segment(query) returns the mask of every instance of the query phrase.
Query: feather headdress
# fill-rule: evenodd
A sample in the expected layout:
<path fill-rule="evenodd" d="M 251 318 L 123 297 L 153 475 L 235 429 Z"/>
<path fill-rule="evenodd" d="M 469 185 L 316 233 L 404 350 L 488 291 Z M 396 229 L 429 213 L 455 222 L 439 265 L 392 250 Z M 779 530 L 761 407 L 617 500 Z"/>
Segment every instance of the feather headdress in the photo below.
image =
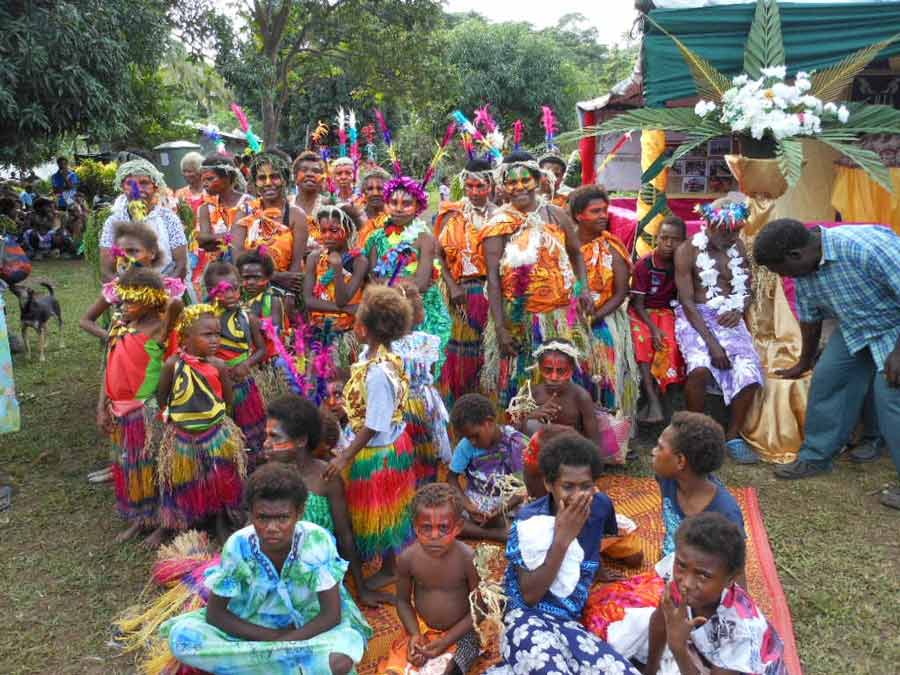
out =
<path fill-rule="evenodd" d="M 377 123 L 387 150 L 389 160 L 391 161 L 392 167 L 395 177 L 399 177 L 403 175 L 403 169 L 398 157 L 396 149 L 393 142 L 392 133 L 381 110 L 376 108 L 374 111 Z"/>
<path fill-rule="evenodd" d="M 542 106 L 542 122 L 545 132 L 545 141 L 548 152 L 559 151 L 555 143 L 555 136 L 558 129 L 558 125 L 556 117 L 553 110 L 550 106 Z"/>
<path fill-rule="evenodd" d="M 247 116 L 241 107 L 235 102 L 231 102 L 231 109 L 238 121 L 240 127 L 245 136 L 249 148 L 252 153 L 256 153 L 260 152 L 262 148 L 260 140 L 253 132 Z"/>

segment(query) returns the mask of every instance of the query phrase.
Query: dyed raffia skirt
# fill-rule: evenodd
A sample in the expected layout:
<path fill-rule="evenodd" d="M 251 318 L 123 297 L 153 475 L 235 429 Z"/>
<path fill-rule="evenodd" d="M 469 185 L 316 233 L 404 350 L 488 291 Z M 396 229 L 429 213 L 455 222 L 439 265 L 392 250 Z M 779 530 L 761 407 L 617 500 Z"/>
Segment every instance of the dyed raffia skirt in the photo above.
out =
<path fill-rule="evenodd" d="M 358 550 L 363 560 L 368 560 L 388 552 L 399 553 L 413 538 L 412 522 L 409 507 L 415 492 L 414 451 L 409 435 L 404 431 L 392 445 L 367 447 L 358 453 L 350 469 L 349 484 L 347 488 L 347 501 Z"/>
<path fill-rule="evenodd" d="M 602 320 L 594 323 L 592 346 L 595 369 L 593 380 L 588 388 L 602 407 L 608 410 L 620 412 L 625 418 L 630 419 L 634 416 L 640 391 L 640 380 L 639 369 L 635 360 L 630 321 L 626 308 L 623 306 Z"/>
<path fill-rule="evenodd" d="M 451 334 L 452 324 L 444 296 L 439 286 L 435 282 L 422 297 L 425 310 L 425 319 L 419 329 L 440 339 L 440 357 L 434 367 L 434 377 L 436 381 L 440 381 L 443 366 L 446 360 L 446 353 Z"/>
<path fill-rule="evenodd" d="M 326 325 L 313 325 L 308 341 L 311 352 L 316 355 L 308 357 L 306 364 L 305 373 L 308 380 L 314 384 L 313 392 L 310 397 L 316 405 L 321 405 L 327 396 L 327 384 L 337 369 L 347 371 L 356 361 L 360 351 L 359 341 L 352 329 L 337 331 L 330 328 L 330 321 L 326 321 Z"/>
<path fill-rule="evenodd" d="M 251 470 L 255 467 L 258 454 L 262 449 L 265 438 L 266 415 L 265 404 L 260 390 L 252 376 L 248 376 L 244 381 L 234 385 L 233 418 L 244 435 L 248 456 L 248 463 Z"/>
<path fill-rule="evenodd" d="M 243 433 L 227 416 L 221 423 L 201 432 L 193 433 L 171 424 L 167 428 L 161 445 L 158 466 L 160 493 L 160 522 L 164 528 L 183 530 L 229 508 L 237 508 L 241 503 L 243 480 L 246 475 L 246 462 Z"/>
<path fill-rule="evenodd" d="M 597 368 L 593 362 L 594 355 L 590 347 L 590 339 L 585 325 L 568 306 L 540 314 L 523 313 L 517 302 L 504 299 L 504 315 L 514 319 L 521 315 L 521 320 L 509 321 L 507 326 L 516 346 L 516 356 L 508 357 L 502 355 L 497 340 L 496 328 L 492 319 L 488 320 L 484 338 L 485 359 L 480 378 L 482 391 L 495 400 L 505 409 L 521 387 L 534 376 L 531 367 L 535 365 L 534 352 L 542 343 L 554 338 L 562 338 L 572 342 L 584 358 L 578 365 L 579 373 L 586 378 L 590 378 Z"/>
<path fill-rule="evenodd" d="M 451 308 L 452 329 L 446 352 L 446 361 L 441 372 L 440 387 L 449 407 L 462 395 L 472 392 L 479 379 L 481 369 L 484 361 L 483 337 L 489 313 L 489 303 L 485 293 L 485 279 L 474 278 L 461 281 L 465 295 L 464 306 Z"/>
<path fill-rule="evenodd" d="M 139 522 L 145 529 L 157 525 L 157 512 L 159 501 L 155 444 L 159 437 L 159 425 L 154 422 L 155 415 L 152 409 L 144 405 L 122 416 L 114 416 L 115 428 L 111 436 L 114 455 L 112 471 L 118 510 L 121 516 L 130 523 Z"/>
<path fill-rule="evenodd" d="M 449 418 L 446 408 L 437 391 L 431 386 L 424 386 L 417 388 L 410 388 L 405 405 L 402 410 L 407 432 L 412 443 L 415 457 L 414 468 L 417 487 L 436 481 L 439 461 L 450 462 L 452 455 L 447 429 Z"/>

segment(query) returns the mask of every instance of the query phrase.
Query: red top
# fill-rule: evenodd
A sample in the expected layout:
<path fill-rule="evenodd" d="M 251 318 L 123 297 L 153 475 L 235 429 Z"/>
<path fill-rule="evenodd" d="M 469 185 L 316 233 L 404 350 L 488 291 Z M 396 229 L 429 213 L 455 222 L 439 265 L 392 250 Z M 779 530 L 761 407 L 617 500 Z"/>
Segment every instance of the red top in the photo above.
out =
<path fill-rule="evenodd" d="M 662 261 L 655 258 L 655 253 L 650 253 L 639 260 L 634 267 L 631 284 L 631 292 L 644 295 L 644 307 L 649 308 L 671 308 L 671 302 L 677 299 L 677 292 L 675 277 L 674 260 L 666 267 Z"/>

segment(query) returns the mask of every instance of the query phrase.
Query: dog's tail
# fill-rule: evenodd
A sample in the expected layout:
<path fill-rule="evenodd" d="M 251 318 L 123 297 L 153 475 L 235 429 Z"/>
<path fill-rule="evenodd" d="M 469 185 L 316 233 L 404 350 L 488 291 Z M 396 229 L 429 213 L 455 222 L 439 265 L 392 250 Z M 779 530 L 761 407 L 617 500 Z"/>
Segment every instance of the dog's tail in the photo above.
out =
<path fill-rule="evenodd" d="M 54 296 L 54 289 L 53 285 L 49 282 L 45 281 L 39 281 L 38 283 L 46 288 L 51 296 Z"/>

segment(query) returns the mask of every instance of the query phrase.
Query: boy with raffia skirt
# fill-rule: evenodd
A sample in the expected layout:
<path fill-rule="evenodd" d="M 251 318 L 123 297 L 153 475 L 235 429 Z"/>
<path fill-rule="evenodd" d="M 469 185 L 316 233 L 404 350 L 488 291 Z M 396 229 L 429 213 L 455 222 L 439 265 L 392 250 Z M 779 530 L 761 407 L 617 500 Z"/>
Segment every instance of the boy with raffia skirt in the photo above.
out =
<path fill-rule="evenodd" d="M 463 523 L 463 504 L 458 492 L 446 484 L 428 484 L 418 491 L 412 504 L 416 541 L 397 558 L 398 590 L 397 611 L 409 638 L 399 638 L 392 647 L 389 657 L 380 663 L 378 672 L 387 675 L 413 675 L 424 673 L 451 675 L 466 675 L 479 655 L 481 642 L 474 628 L 469 595 L 478 588 L 479 578 L 473 561 L 474 551 L 456 538 L 461 534 Z"/>
<path fill-rule="evenodd" d="M 112 472 L 119 512 L 130 526 L 116 538 L 119 543 L 135 537 L 141 530 L 155 528 L 158 524 L 158 507 L 157 468 L 152 427 L 156 413 L 152 402 L 159 382 L 166 340 L 182 307 L 180 299 L 170 299 L 159 274 L 147 268 L 134 267 L 119 276 L 114 289 L 122 312 L 109 331 L 107 345 L 107 366 L 101 388 L 97 411 L 97 424 L 101 430 L 110 435 L 116 454 Z M 154 545 L 152 535 L 147 544 Z"/>
<path fill-rule="evenodd" d="M 159 451 L 160 523 L 165 530 L 182 531 L 214 517 L 218 537 L 224 542 L 226 509 L 239 507 L 246 468 L 243 434 L 226 413 L 226 407 L 234 400 L 227 364 L 214 356 L 219 346 L 221 330 L 215 306 L 200 303 L 184 310 L 177 324 L 181 350 L 166 361 L 160 376 L 157 399 L 161 408 L 165 408 L 168 425 Z"/>
<path fill-rule="evenodd" d="M 250 369 L 264 362 L 267 354 L 265 341 L 260 330 L 258 320 L 243 309 L 240 303 L 240 283 L 236 268 L 228 263 L 218 261 L 210 264 L 204 274 L 204 282 L 209 297 L 217 311 L 221 330 L 216 357 L 224 361 L 228 369 L 228 377 L 232 384 L 234 397 L 232 411 L 232 416 L 243 433 L 248 451 L 249 469 L 254 469 L 265 439 L 265 403 Z"/>
<path fill-rule="evenodd" d="M 415 493 L 414 450 L 401 414 L 410 385 L 401 358 L 390 351 L 391 344 L 409 330 L 413 318 L 410 306 L 396 289 L 383 286 L 369 286 L 356 313 L 355 329 L 361 343 L 368 347 L 367 357 L 354 364 L 344 391 L 345 407 L 354 437 L 347 448 L 331 460 L 323 476 L 326 481 L 340 475 L 349 468 L 347 500 L 358 549 L 363 560 L 381 557 L 381 569 L 365 581 L 370 589 L 379 589 L 395 581 L 395 557 L 412 538 L 412 525 L 408 507 Z"/>

